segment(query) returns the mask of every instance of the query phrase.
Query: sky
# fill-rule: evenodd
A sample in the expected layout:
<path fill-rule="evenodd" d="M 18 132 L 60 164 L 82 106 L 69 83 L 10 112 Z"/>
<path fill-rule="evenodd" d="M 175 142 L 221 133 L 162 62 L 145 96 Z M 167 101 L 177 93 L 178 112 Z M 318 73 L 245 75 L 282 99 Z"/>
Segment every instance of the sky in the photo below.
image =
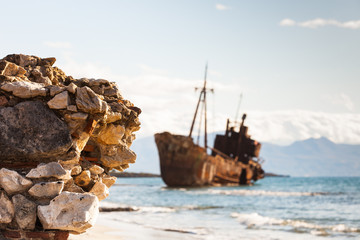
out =
<path fill-rule="evenodd" d="M 157 132 L 168 131 L 180 134 L 188 134 L 198 95 L 193 88 L 202 86 L 205 64 L 208 63 L 208 85 L 216 91 L 208 96 L 209 131 L 224 131 L 226 119 L 235 117 L 240 94 L 244 94 L 239 108 L 241 113 L 246 112 L 250 135 L 258 140 L 285 145 L 294 141 L 324 136 L 337 143 L 360 144 L 360 1 L 336 0 L 271 1 L 267 0 L 250 1 L 230 0 L 167 1 L 163 0 L 71 1 L 47 1 L 43 0 L 23 1 L 0 1 L 2 26 L 0 34 L 0 58 L 15 53 L 57 58 L 55 65 L 74 77 L 103 78 L 117 83 L 124 97 L 143 110 L 140 119 L 143 127 L 138 133 L 138 138 L 149 136 Z"/>

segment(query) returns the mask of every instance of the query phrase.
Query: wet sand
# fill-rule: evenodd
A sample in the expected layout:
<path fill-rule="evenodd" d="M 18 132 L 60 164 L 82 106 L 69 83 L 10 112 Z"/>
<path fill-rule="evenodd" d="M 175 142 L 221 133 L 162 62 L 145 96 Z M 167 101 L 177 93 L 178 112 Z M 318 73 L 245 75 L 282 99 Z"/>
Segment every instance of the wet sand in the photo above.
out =
<path fill-rule="evenodd" d="M 68 240 L 131 240 L 156 239 L 165 240 L 172 239 L 179 240 L 184 238 L 191 239 L 188 234 L 181 233 L 177 232 L 167 231 L 163 229 L 156 229 L 150 228 L 132 223 L 118 221 L 112 220 L 112 213 L 100 213 L 100 214 L 94 227 L 90 229 L 85 233 L 79 235 L 75 235 L 71 234 Z"/>

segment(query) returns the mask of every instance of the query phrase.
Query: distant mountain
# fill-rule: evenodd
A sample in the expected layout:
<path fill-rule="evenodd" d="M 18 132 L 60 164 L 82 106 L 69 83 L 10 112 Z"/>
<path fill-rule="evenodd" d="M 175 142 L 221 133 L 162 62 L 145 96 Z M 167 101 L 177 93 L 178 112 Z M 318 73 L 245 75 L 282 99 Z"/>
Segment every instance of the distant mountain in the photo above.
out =
<path fill-rule="evenodd" d="M 280 146 L 268 143 L 263 143 L 261 154 L 265 161 L 263 166 L 266 171 L 282 174 L 288 174 L 292 176 L 360 176 L 360 145 L 338 144 L 335 143 L 326 138 L 323 137 L 318 139 L 311 138 L 303 141 L 297 141 L 288 146 Z"/>
<path fill-rule="evenodd" d="M 286 146 L 281 146 L 269 143 L 262 143 L 261 157 L 265 159 L 263 166 L 266 172 L 295 176 L 360 176 L 360 145 L 337 144 L 324 137 L 317 139 L 311 138 L 306 140 L 294 142 L 293 144 Z M 138 157 L 136 163 L 130 166 L 129 172 L 145 172 L 159 174 L 160 170 L 157 149 L 153 136 L 135 140 L 131 148 L 137 153 Z M 213 142 L 215 134 L 209 135 L 209 143 Z"/>

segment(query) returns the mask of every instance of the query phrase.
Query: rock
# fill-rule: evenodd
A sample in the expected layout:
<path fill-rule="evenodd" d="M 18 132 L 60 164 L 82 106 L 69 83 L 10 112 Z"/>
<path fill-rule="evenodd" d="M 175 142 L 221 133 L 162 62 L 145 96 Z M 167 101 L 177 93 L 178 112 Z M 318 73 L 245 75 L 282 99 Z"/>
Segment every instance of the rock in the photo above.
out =
<path fill-rule="evenodd" d="M 129 168 L 130 165 L 128 164 L 124 164 L 119 166 L 114 167 L 114 169 L 118 170 L 118 171 L 122 172 L 128 168 Z"/>
<path fill-rule="evenodd" d="M 93 79 L 88 79 L 89 83 L 89 85 L 90 87 L 103 85 L 108 84 L 109 84 L 109 81 L 104 79 L 95 79 L 91 78 Z"/>
<path fill-rule="evenodd" d="M 15 211 L 15 221 L 18 225 L 20 229 L 32 230 L 35 228 L 36 216 L 36 204 L 20 194 L 18 194 L 14 196 L 13 195 L 12 200 Z"/>
<path fill-rule="evenodd" d="M 71 168 L 66 168 L 63 166 L 69 166 L 69 165 L 73 166 L 79 163 L 80 153 L 73 148 L 72 149 L 68 151 L 68 153 L 63 157 L 59 157 L 58 160 L 59 158 L 58 162 L 66 169 L 64 170 L 70 170 L 68 171 L 69 173 L 71 177 Z"/>
<path fill-rule="evenodd" d="M 12 54 L 8 55 L 3 59 L 16 64 L 23 67 L 28 66 L 35 66 L 39 63 L 41 59 L 39 57 L 27 55 L 21 54 Z"/>
<path fill-rule="evenodd" d="M 67 91 L 64 91 L 58 94 L 53 98 L 49 101 L 48 101 L 47 105 L 52 109 L 66 109 L 68 106 L 70 101 L 69 96 Z"/>
<path fill-rule="evenodd" d="M 19 81 L 15 81 L 17 82 L 10 82 L 5 84 L 0 88 L 3 90 L 8 92 L 12 92 L 12 94 L 18 97 L 23 98 L 32 98 L 38 96 L 46 96 L 46 89 L 42 84 L 31 82 Z"/>
<path fill-rule="evenodd" d="M 73 94 L 77 93 L 76 92 L 77 87 L 74 83 L 70 83 L 66 88 L 68 92 L 69 92 Z"/>
<path fill-rule="evenodd" d="M 102 176 L 102 182 L 109 188 L 115 183 L 117 178 L 112 176 L 107 175 L 103 175 L 105 176 Z"/>
<path fill-rule="evenodd" d="M 115 112 L 109 111 L 106 116 L 106 122 L 108 123 L 112 123 L 118 121 L 122 119 L 122 114 L 118 112 Z"/>
<path fill-rule="evenodd" d="M 78 114 L 78 113 L 76 113 L 74 114 L 66 114 L 64 117 L 69 129 L 71 134 L 76 138 L 79 138 L 79 134 L 80 136 L 83 132 L 83 131 L 87 124 L 86 117 L 87 119 L 87 114 L 80 113 L 79 116 L 76 116 L 75 114 Z M 80 115 L 81 116 L 84 116 L 85 114 L 85 118 L 83 119 L 79 118 Z M 77 132 L 79 133 L 76 133 Z"/>
<path fill-rule="evenodd" d="M 121 94 L 117 87 L 115 83 L 111 82 L 110 84 L 109 82 L 109 86 L 105 87 L 104 92 L 104 96 L 120 98 L 121 100 L 122 98 Z"/>
<path fill-rule="evenodd" d="M 38 206 L 38 216 L 42 225 L 44 229 L 55 229 L 73 231 L 79 233 L 83 232 L 94 225 L 97 217 L 99 213 L 99 202 L 97 197 L 93 195 L 89 194 L 74 193 L 68 192 L 63 192 L 51 201 L 49 205 L 45 206 Z"/>
<path fill-rule="evenodd" d="M 73 141 L 74 143 L 74 148 L 79 152 L 81 152 L 83 150 L 87 143 L 90 137 L 90 134 L 89 134 L 85 132 L 82 132 L 76 136 L 76 139 L 75 137 Z"/>
<path fill-rule="evenodd" d="M 76 105 L 69 105 L 68 107 L 67 105 L 67 110 L 73 112 L 77 112 L 77 108 Z"/>
<path fill-rule="evenodd" d="M 45 159 L 53 158 L 66 153 L 72 145 L 72 140 L 67 125 L 62 121 L 48 108 L 41 101 L 26 101 L 18 104 L 14 107 L 10 107 L 0 108 L 0 144 L 1 148 L 0 161 L 0 165 L 2 160 L 9 160 L 16 159 L 25 162 L 30 159 L 37 161 L 51 161 Z"/>
<path fill-rule="evenodd" d="M 3 60 L 0 63 L 0 75 L 8 76 L 12 76 L 23 77 L 26 72 L 26 70 L 22 67 L 10 62 Z"/>
<path fill-rule="evenodd" d="M 76 95 L 76 104 L 79 110 L 80 110 L 84 112 L 95 114 L 93 113 L 106 113 L 108 107 L 106 102 L 100 99 L 98 95 L 91 89 L 90 88 L 85 86 L 86 87 L 77 88 Z"/>
<path fill-rule="evenodd" d="M 104 79 L 88 79 L 89 83 L 89 85 L 93 91 L 97 93 L 105 96 L 118 98 L 122 99 L 121 95 L 115 83 L 109 81 Z"/>
<path fill-rule="evenodd" d="M 17 193 L 23 192 L 30 188 L 33 184 L 32 181 L 23 177 L 15 171 L 9 170 L 3 167 L 0 171 L 0 186 L 10 195 Z"/>
<path fill-rule="evenodd" d="M 100 143 L 108 145 L 116 145 L 121 144 L 121 140 L 124 135 L 125 131 L 125 129 L 124 127 L 120 125 L 109 124 L 99 133 L 99 137 L 97 139 Z"/>
<path fill-rule="evenodd" d="M 35 82 L 44 84 L 44 86 L 48 86 L 52 84 L 52 82 L 49 77 L 45 76 L 43 76 L 42 71 L 41 73 L 40 69 L 33 69 L 31 72 L 31 74 L 33 78 L 32 80 Z"/>
<path fill-rule="evenodd" d="M 78 166 L 74 166 L 71 170 L 71 176 L 78 175 L 82 172 L 82 170 L 81 166 L 77 165 Z"/>
<path fill-rule="evenodd" d="M 61 87 L 57 85 L 52 85 L 48 87 L 50 90 L 50 95 L 51 97 L 55 96 L 55 95 L 60 93 L 64 91 L 65 91 L 66 88 L 65 87 Z"/>
<path fill-rule="evenodd" d="M 107 186 L 104 183 L 98 182 L 97 181 L 89 192 L 92 193 L 98 197 L 99 201 L 100 201 L 108 197 L 109 195 L 109 190 Z"/>
<path fill-rule="evenodd" d="M 8 103 L 8 101 L 6 97 L 4 96 L 0 96 L 0 106 L 6 106 Z"/>
<path fill-rule="evenodd" d="M 84 193 L 85 191 L 80 187 L 75 184 L 73 179 L 69 179 L 71 180 L 67 181 L 65 185 L 64 186 L 63 192 L 64 191 L 79 193 Z"/>
<path fill-rule="evenodd" d="M 98 175 L 104 172 L 104 169 L 101 167 L 97 165 L 92 165 L 88 170 L 92 173 L 90 174 Z"/>
<path fill-rule="evenodd" d="M 74 120 L 86 120 L 88 116 L 88 115 L 87 113 L 77 112 L 79 113 L 74 113 L 70 115 L 70 118 Z"/>
<path fill-rule="evenodd" d="M 36 198 L 53 198 L 60 194 L 64 187 L 64 182 L 62 181 L 59 181 L 55 182 L 43 182 L 35 184 L 34 186 L 30 188 L 28 192 L 29 192 L 30 195 Z"/>
<path fill-rule="evenodd" d="M 1 191 L 0 194 L 0 224 L 9 223 L 11 222 L 14 216 L 14 208 L 13 204 L 5 193 L 6 192 Z"/>
<path fill-rule="evenodd" d="M 91 175 L 90 171 L 89 170 L 85 170 L 81 172 L 81 174 L 75 177 L 74 176 L 74 180 L 75 184 L 81 187 L 86 187 L 92 182 Z"/>
<path fill-rule="evenodd" d="M 35 179 L 40 178 L 47 178 L 54 177 L 58 179 L 67 179 L 71 178 L 70 173 L 70 171 L 66 171 L 58 162 L 49 162 L 51 163 L 43 164 L 39 164 L 36 169 L 31 169 L 31 170 L 26 176 L 27 178 L 31 178 Z"/>
<path fill-rule="evenodd" d="M 3 229 L 10 233 L 6 237 L 12 238 L 11 234 L 27 238 L 48 238 L 57 230 L 81 233 L 94 224 L 98 211 L 98 202 L 109 196 L 109 187 L 115 183 L 116 178 L 105 174 L 113 168 L 121 171 L 135 161 L 136 155 L 129 148 L 135 136 L 133 132 L 138 130 L 140 126 L 138 118 L 141 110 L 122 97 L 115 83 L 104 79 L 75 79 L 71 76 L 67 76 L 60 68 L 52 67 L 56 58 L 42 58 L 13 53 L 0 60 L 0 236 Z"/>
<path fill-rule="evenodd" d="M 120 101 L 116 101 L 118 102 L 110 102 L 109 105 L 110 106 L 112 111 L 115 112 L 124 113 L 124 111 L 128 112 L 126 110 L 126 106 Z M 127 112 L 126 114 L 128 114 Z"/>
<path fill-rule="evenodd" d="M 101 161 L 104 166 L 111 168 L 115 168 L 125 164 L 134 163 L 136 159 L 136 154 L 125 145 L 104 145 L 100 144 L 99 147 L 100 147 L 101 157 Z"/>
<path fill-rule="evenodd" d="M 44 65 L 48 65 L 47 64 L 51 66 L 56 62 L 56 58 L 54 57 L 51 57 L 47 58 L 42 58 L 41 61 Z"/>

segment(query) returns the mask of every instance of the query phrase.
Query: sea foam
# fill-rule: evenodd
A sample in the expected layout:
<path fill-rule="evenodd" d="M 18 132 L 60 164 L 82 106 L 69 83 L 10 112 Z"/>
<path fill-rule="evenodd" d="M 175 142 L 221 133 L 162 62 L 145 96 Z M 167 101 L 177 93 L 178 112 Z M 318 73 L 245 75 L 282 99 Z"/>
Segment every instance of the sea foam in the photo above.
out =
<path fill-rule="evenodd" d="M 302 229 L 306 230 L 312 234 L 317 235 L 328 235 L 328 231 L 335 232 L 349 233 L 352 232 L 360 232 L 360 228 L 349 227 L 343 224 L 339 224 L 330 226 L 324 226 L 300 220 L 282 219 L 274 218 L 263 216 L 257 213 L 232 213 L 230 217 L 236 218 L 239 223 L 245 225 L 249 228 L 260 228 L 263 226 L 291 226 L 294 230 L 298 229 Z"/>
<path fill-rule="evenodd" d="M 225 190 L 209 189 L 206 191 L 201 193 L 205 194 L 226 195 L 232 195 L 253 196 L 280 196 L 284 197 L 291 196 L 313 196 L 326 195 L 329 193 L 319 192 L 290 192 L 274 191 L 254 190 L 238 190 L 240 189 L 232 190 Z"/>

